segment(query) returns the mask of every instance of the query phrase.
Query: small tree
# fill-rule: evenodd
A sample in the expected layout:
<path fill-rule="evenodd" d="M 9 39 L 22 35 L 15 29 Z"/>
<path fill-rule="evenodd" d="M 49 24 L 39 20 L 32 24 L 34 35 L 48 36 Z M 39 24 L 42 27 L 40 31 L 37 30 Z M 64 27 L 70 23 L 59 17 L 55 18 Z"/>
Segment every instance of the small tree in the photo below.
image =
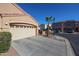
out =
<path fill-rule="evenodd" d="M 47 16 L 46 18 L 45 16 L 45 20 L 48 22 L 47 27 L 47 36 L 49 36 L 49 28 L 50 30 L 49 24 L 53 21 L 55 21 L 55 17 L 50 16 L 50 17 Z"/>

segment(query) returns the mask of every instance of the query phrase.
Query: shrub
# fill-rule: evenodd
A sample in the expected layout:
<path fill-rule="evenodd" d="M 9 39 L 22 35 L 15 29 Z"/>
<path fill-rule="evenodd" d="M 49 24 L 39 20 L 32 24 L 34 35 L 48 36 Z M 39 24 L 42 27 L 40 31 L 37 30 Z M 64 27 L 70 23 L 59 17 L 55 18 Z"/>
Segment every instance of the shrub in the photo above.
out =
<path fill-rule="evenodd" d="M 8 51 L 10 47 L 11 43 L 11 37 L 12 37 L 10 32 L 0 32 L 0 53 L 3 53 Z"/>

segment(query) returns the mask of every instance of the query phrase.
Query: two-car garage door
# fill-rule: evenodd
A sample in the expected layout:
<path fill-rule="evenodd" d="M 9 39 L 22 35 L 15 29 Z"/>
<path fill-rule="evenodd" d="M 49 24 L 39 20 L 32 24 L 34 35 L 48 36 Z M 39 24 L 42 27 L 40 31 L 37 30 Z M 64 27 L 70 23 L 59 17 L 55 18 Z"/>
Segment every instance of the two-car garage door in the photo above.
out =
<path fill-rule="evenodd" d="M 12 34 L 12 38 L 13 40 L 25 38 L 33 36 L 37 35 L 36 34 L 36 28 L 32 26 L 28 26 L 20 25 L 14 25 L 10 26 L 10 31 Z"/>

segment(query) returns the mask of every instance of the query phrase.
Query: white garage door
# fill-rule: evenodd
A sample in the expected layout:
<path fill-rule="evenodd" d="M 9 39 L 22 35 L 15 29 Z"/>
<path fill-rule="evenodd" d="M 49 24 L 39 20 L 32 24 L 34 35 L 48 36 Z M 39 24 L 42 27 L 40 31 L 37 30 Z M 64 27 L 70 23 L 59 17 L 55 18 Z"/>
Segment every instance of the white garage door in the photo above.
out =
<path fill-rule="evenodd" d="M 29 26 L 28 27 L 26 26 L 27 27 L 21 26 L 12 26 L 14 27 L 10 27 L 10 31 L 12 34 L 12 39 L 15 40 L 25 38 L 29 37 L 37 35 L 36 34 L 36 28 Z"/>

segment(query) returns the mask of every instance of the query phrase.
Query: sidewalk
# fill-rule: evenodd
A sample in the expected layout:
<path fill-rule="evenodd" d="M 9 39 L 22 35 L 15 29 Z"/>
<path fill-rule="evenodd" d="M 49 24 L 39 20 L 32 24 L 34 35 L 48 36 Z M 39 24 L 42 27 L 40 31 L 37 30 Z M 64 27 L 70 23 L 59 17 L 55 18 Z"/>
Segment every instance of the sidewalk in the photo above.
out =
<path fill-rule="evenodd" d="M 69 41 L 69 40 L 61 36 L 55 35 L 54 36 L 52 35 L 49 37 L 52 39 L 54 39 L 65 43 L 65 47 L 67 56 L 75 56 L 75 54 L 73 50 Z"/>

